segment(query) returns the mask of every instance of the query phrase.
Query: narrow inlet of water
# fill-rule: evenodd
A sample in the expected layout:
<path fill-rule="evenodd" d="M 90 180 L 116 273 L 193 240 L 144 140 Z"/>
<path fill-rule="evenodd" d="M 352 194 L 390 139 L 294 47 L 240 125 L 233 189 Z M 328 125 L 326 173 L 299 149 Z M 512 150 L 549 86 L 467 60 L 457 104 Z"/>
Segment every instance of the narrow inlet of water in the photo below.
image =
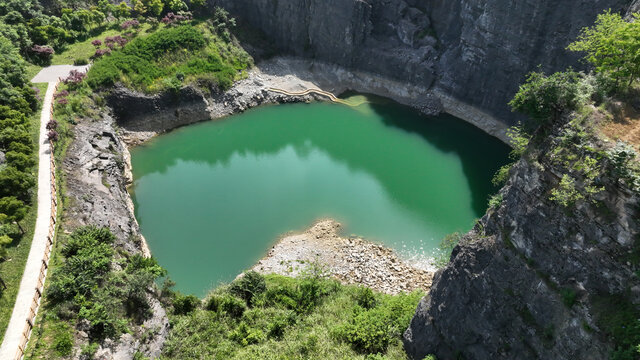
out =
<path fill-rule="evenodd" d="M 132 150 L 134 184 L 132 191 L 138 221 L 154 256 L 167 269 L 180 291 L 202 295 L 220 282 L 227 282 L 261 258 L 283 233 L 303 230 L 319 218 L 333 218 L 344 224 L 344 235 L 354 234 L 385 244 L 406 257 L 430 257 L 445 235 L 457 231 L 467 231 L 486 209 L 489 195 L 495 191 L 490 180 L 497 169 L 508 161 L 509 148 L 498 140 L 459 119 L 449 116 L 425 117 L 411 109 L 383 99 L 359 96 L 350 99 L 361 105 L 353 107 L 329 103 L 293 104 L 260 107 L 222 120 L 206 122 L 178 129 Z"/>

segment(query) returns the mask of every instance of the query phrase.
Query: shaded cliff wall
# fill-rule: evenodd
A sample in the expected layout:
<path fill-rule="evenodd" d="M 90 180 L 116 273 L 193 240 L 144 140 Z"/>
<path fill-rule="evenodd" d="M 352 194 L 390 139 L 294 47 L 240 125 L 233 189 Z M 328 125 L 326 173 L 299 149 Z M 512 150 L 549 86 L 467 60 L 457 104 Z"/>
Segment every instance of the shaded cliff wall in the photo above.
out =
<path fill-rule="evenodd" d="M 635 256 L 640 238 L 640 194 L 628 188 L 614 173 L 613 164 L 601 159 L 603 170 L 598 182 L 606 189 L 593 198 L 565 208 L 550 199 L 551 193 L 567 170 L 561 166 L 550 140 L 545 144 L 536 144 L 536 149 L 516 164 L 506 185 L 500 192 L 503 201 L 497 208 L 489 209 L 481 221 L 453 251 L 450 263 L 435 275 L 430 293 L 418 305 L 417 312 L 404 336 L 405 347 L 412 359 L 422 360 L 426 354 L 434 353 L 440 359 L 516 359 L 593 360 L 608 359 L 614 346 L 612 331 L 621 331 L 609 323 L 619 309 L 640 304 L 640 280 L 635 272 L 640 268 Z"/>
<path fill-rule="evenodd" d="M 524 1 L 444 0 L 208 0 L 209 6 L 222 6 L 243 21 L 260 30 L 280 49 L 289 53 L 335 63 L 345 67 L 441 90 L 445 94 L 490 113 L 505 122 L 512 123 L 514 119 L 506 104 L 513 95 L 526 74 L 541 65 L 545 71 L 560 70 L 570 65 L 580 66 L 575 55 L 564 49 L 575 38 L 582 27 L 592 24 L 597 14 L 608 8 L 625 12 L 632 0 Z"/>

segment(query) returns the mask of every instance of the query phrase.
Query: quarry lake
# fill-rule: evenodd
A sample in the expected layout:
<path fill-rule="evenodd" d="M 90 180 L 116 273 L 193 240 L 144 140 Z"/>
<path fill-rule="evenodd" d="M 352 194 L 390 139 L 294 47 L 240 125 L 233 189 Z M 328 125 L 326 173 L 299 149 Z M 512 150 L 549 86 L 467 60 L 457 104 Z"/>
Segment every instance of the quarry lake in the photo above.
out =
<path fill-rule="evenodd" d="M 201 296 L 216 284 L 229 281 L 263 257 L 282 234 L 291 231 L 303 231 L 319 218 L 333 218 L 343 223 L 345 235 L 355 234 L 395 249 L 401 256 L 423 258 L 431 256 L 444 236 L 455 231 L 467 231 L 486 209 L 488 198 L 496 190 L 490 183 L 496 170 L 508 161 L 509 148 L 498 140 L 461 120 L 448 116 L 426 117 L 411 109 L 383 99 L 356 96 L 349 99 L 361 103 L 357 107 L 330 103 L 292 104 L 261 107 L 223 119 L 188 126 L 158 137 L 132 150 L 134 185 L 131 189 L 140 226 L 153 254 L 168 271 L 180 291 Z"/>

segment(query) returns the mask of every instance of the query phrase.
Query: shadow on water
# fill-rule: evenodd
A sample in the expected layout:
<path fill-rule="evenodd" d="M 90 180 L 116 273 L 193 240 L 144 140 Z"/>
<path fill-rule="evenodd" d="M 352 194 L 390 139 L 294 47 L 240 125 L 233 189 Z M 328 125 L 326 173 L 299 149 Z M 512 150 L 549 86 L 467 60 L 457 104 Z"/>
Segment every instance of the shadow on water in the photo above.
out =
<path fill-rule="evenodd" d="M 472 125 L 462 120 L 448 114 L 441 114 L 437 116 L 426 116 L 413 109 L 385 98 L 381 98 L 374 95 L 367 95 L 371 109 L 379 114 L 385 124 L 420 136 L 443 152 L 448 153 L 455 153 L 461 161 L 462 167 L 472 193 L 472 207 L 477 214 L 483 214 L 486 210 L 488 202 L 487 196 L 498 190 L 491 182 L 492 177 L 500 167 L 509 163 L 508 155 L 511 149 L 505 144 Z M 340 97 L 349 97 L 355 94 L 347 91 Z"/>
<path fill-rule="evenodd" d="M 364 171 L 374 176 L 397 203 L 421 214 L 435 211 L 430 198 L 417 194 L 413 177 L 426 177 L 438 170 L 438 164 L 420 163 L 420 158 L 408 150 L 390 146 L 381 138 L 367 138 L 359 133 L 360 127 L 341 124 L 339 131 L 331 132 L 332 122 L 343 115 L 345 111 L 357 111 L 340 105 L 326 104 L 293 104 L 280 106 L 331 106 L 330 111 L 320 114 L 309 110 L 308 118 L 282 119 L 287 124 L 274 131 L 271 122 L 252 119 L 254 121 L 240 121 L 233 127 L 221 127 L 213 131 L 226 132 L 211 142 L 211 129 L 204 129 L 213 123 L 206 123 L 189 126 L 188 131 L 199 126 L 203 130 L 190 133 L 191 141 L 163 142 L 163 146 L 155 147 L 153 157 L 142 149 L 133 149 L 134 172 L 137 179 L 156 172 L 162 173 L 181 160 L 206 163 L 211 166 L 229 164 L 233 155 L 245 156 L 250 154 L 256 156 L 274 154 L 291 145 L 301 157 L 305 157 L 314 146 L 327 152 L 331 157 L 344 163 L 353 171 Z M 472 207 L 477 216 L 483 215 L 487 205 L 487 196 L 494 190 L 490 181 L 492 176 L 499 167 L 507 162 L 508 147 L 475 127 L 449 115 L 430 117 L 424 116 L 412 109 L 385 99 L 367 96 L 370 100 L 367 105 L 380 117 L 385 125 L 417 135 L 443 152 L 454 154 L 459 158 L 472 194 Z M 415 162 L 414 173 L 407 173 L 405 164 L 399 164 L 398 159 Z M 175 135 L 179 136 L 186 128 L 177 130 Z M 320 121 L 311 117 L 325 116 Z M 201 144 L 207 144 L 206 152 Z M 153 159 L 162 159 L 160 164 Z M 259 111 L 270 111 L 262 107 Z"/>

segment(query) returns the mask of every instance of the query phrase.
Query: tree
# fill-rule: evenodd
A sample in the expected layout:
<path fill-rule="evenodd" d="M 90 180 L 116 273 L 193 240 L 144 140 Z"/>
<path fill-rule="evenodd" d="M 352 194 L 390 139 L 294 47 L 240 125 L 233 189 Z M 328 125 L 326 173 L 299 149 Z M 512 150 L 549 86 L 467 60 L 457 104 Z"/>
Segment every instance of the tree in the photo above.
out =
<path fill-rule="evenodd" d="M 556 120 L 559 115 L 566 111 L 575 109 L 578 104 L 578 87 L 579 75 L 575 72 L 570 70 L 565 72 L 558 72 L 548 76 L 541 72 L 533 72 L 529 74 L 525 83 L 521 85 L 518 91 L 514 97 L 509 103 L 513 111 L 518 111 L 528 115 L 537 122 L 534 126 L 544 122 Z"/>
<path fill-rule="evenodd" d="M 164 3 L 160 0 L 150 0 L 148 3 L 148 7 L 149 13 L 150 13 L 155 16 L 160 16 L 162 12 L 164 7 Z"/>
<path fill-rule="evenodd" d="M 11 244 L 12 240 L 9 236 L 5 235 L 1 235 L 0 238 L 0 260 L 3 260 L 7 255 L 7 246 Z M 3 290 L 6 289 L 6 285 L 1 276 L 0 277 L 0 287 L 1 285 Z"/>
<path fill-rule="evenodd" d="M 8 166 L 0 171 L 0 197 L 15 196 L 21 200 L 25 201 L 29 199 L 28 191 L 35 185 L 34 177 L 30 174 L 22 172 L 11 166 Z"/>
<path fill-rule="evenodd" d="M 34 158 L 27 154 L 19 152 L 14 151 L 10 151 L 5 154 L 7 163 L 10 166 L 12 166 L 22 171 L 29 170 L 34 166 L 36 162 Z"/>
<path fill-rule="evenodd" d="M 115 12 L 114 15 L 118 18 L 124 18 L 129 17 L 131 13 L 131 9 L 127 4 L 127 3 L 123 1 L 115 8 Z"/>
<path fill-rule="evenodd" d="M 568 46 L 568 50 L 586 53 L 585 59 L 595 66 L 596 72 L 605 74 L 613 78 L 618 86 L 620 81 L 626 80 L 627 89 L 640 75 L 640 22 L 639 24 L 640 14 L 633 14 L 635 22 L 627 22 L 617 13 L 613 13 L 609 10 L 598 16 L 594 25 L 583 29 L 577 40 Z"/>
<path fill-rule="evenodd" d="M 4 222 L 7 221 L 12 223 L 16 223 L 20 229 L 20 230 L 24 235 L 24 230 L 20 224 L 20 222 L 25 218 L 27 211 L 26 205 L 15 197 L 5 197 L 0 199 L 0 222 Z"/>

